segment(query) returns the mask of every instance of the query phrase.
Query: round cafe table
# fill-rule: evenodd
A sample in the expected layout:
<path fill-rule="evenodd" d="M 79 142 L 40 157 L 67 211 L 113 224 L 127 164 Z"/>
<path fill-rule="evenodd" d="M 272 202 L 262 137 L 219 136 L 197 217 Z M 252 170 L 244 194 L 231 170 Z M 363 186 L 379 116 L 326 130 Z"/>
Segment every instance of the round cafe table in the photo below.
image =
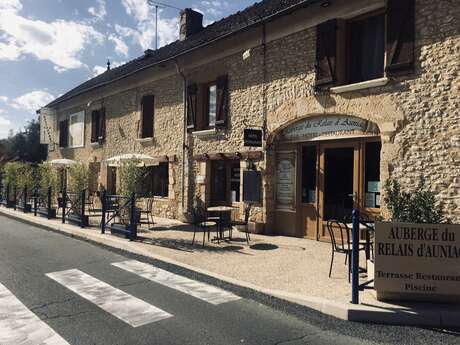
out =
<path fill-rule="evenodd" d="M 234 210 L 236 208 L 229 206 L 211 206 L 213 207 L 208 207 L 207 210 L 209 212 L 217 212 L 219 215 L 218 229 L 218 233 L 219 239 L 223 240 L 224 239 L 223 232 L 223 215 L 230 212 Z"/>

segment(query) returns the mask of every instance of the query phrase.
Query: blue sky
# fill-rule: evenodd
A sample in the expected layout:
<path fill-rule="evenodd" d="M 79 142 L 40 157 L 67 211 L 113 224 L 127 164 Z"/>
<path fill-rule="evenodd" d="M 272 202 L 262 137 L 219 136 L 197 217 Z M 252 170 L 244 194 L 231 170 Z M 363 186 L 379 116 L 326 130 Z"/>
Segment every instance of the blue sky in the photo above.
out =
<path fill-rule="evenodd" d="M 0 138 L 6 137 L 11 129 L 16 131 L 22 128 L 28 120 L 36 118 L 35 110 L 79 84 L 104 71 L 107 59 L 115 66 L 139 56 L 148 48 L 154 48 L 155 36 L 155 22 L 154 7 L 148 5 L 146 0 L 0 0 Z M 257 0 L 243 0 L 239 1 L 227 0 L 158 0 L 162 2 L 180 8 L 190 7 L 203 13 L 205 25 L 251 5 Z M 177 39 L 178 33 L 179 14 L 177 10 L 168 8 L 160 8 L 159 35 L 160 46 Z"/>

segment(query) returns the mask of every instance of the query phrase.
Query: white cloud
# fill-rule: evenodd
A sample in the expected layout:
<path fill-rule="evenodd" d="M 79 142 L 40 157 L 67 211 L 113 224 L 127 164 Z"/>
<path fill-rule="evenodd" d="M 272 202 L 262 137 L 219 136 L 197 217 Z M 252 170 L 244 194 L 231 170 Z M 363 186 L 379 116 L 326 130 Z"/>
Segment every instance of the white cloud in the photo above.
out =
<path fill-rule="evenodd" d="M 0 101 L 5 103 L 8 102 L 8 97 L 6 96 L 0 96 Z M 3 109 L 0 109 L 0 114 L 2 110 Z"/>
<path fill-rule="evenodd" d="M 25 55 L 31 55 L 40 60 L 48 60 L 55 64 L 57 70 L 62 71 L 68 69 L 80 68 L 85 65 L 80 61 L 79 56 L 87 44 L 101 44 L 104 39 L 103 35 L 95 30 L 92 26 L 79 22 L 72 21 L 58 20 L 49 23 L 42 21 L 29 19 L 18 14 L 21 6 L 18 0 L 1 0 L 0 11 L 0 34 L 0 55 L 0 59 L 9 60 L 16 60 Z"/>
<path fill-rule="evenodd" d="M 123 37 L 129 37 L 136 41 L 144 49 L 153 48 L 155 44 L 155 9 L 148 5 L 147 1 L 141 0 L 122 0 L 122 3 L 128 15 L 133 16 L 137 23 L 136 28 L 125 27 L 119 25 L 115 25 L 116 32 Z M 177 40 L 179 33 L 179 17 L 171 18 L 161 18 L 162 9 L 159 12 L 158 29 L 159 46 L 162 46 Z"/>
<path fill-rule="evenodd" d="M 93 73 L 92 77 L 94 77 L 105 72 L 107 70 L 107 66 L 105 66 L 97 65 L 93 67 Z M 121 65 L 127 63 L 124 61 L 112 61 L 110 62 L 111 68 L 115 68 Z"/>
<path fill-rule="evenodd" d="M 147 1 L 143 0 L 122 0 L 122 3 L 125 8 L 127 14 L 132 16 L 138 21 L 145 21 L 153 18 L 155 18 L 150 16 L 151 9 L 148 4 Z"/>
<path fill-rule="evenodd" d="M 0 10 L 4 10 L 19 11 L 22 9 L 22 5 L 19 0 L 2 0 L 0 3 Z"/>
<path fill-rule="evenodd" d="M 126 56 L 127 58 L 129 49 L 128 47 L 124 41 L 118 37 L 114 35 L 110 35 L 108 39 L 115 43 L 115 51 L 120 55 Z"/>
<path fill-rule="evenodd" d="M 54 100 L 54 96 L 51 94 L 45 91 L 36 90 L 13 99 L 10 105 L 14 108 L 18 109 L 22 109 L 35 114 L 36 110 Z"/>
<path fill-rule="evenodd" d="M 105 72 L 107 69 L 106 65 L 105 67 L 103 66 L 97 65 L 93 67 L 93 77 L 94 77 Z"/>
<path fill-rule="evenodd" d="M 98 7 L 92 7 L 88 8 L 88 12 L 92 15 L 99 19 L 99 20 L 103 20 L 107 14 L 106 8 L 106 4 L 104 0 L 96 0 L 97 4 L 98 2 Z"/>
<path fill-rule="evenodd" d="M 5 117 L 1 115 L 0 116 L 0 138 L 7 138 L 11 130 L 15 131 L 15 127 L 11 121 Z M 4 110 L 0 109 L 0 114 L 4 114 Z"/>

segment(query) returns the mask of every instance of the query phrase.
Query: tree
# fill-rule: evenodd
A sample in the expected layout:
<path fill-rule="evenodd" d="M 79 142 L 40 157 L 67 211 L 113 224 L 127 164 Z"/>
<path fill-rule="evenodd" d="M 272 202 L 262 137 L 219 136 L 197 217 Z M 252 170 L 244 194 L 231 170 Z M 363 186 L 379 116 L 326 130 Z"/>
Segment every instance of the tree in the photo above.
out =
<path fill-rule="evenodd" d="M 9 136 L 8 138 L 0 140 L 0 153 L 3 161 L 20 161 L 34 163 L 38 163 L 47 159 L 47 146 L 40 143 L 40 123 L 36 120 L 32 120 L 28 122 L 23 131 Z"/>

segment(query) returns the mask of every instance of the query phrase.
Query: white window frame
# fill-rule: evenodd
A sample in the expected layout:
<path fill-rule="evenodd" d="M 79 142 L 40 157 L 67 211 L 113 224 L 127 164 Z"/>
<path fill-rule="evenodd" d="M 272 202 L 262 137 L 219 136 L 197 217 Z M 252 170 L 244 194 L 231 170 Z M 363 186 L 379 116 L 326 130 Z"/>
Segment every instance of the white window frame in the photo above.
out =
<path fill-rule="evenodd" d="M 68 147 L 73 148 L 80 148 L 85 146 L 85 112 L 81 111 L 70 115 L 69 118 L 68 143 Z M 73 126 L 80 125 L 81 123 L 81 144 L 77 145 L 74 145 L 74 142 L 72 134 L 73 130 Z M 74 124 L 72 124 L 72 119 L 76 117 L 81 117 L 81 121 L 77 122 Z"/>

